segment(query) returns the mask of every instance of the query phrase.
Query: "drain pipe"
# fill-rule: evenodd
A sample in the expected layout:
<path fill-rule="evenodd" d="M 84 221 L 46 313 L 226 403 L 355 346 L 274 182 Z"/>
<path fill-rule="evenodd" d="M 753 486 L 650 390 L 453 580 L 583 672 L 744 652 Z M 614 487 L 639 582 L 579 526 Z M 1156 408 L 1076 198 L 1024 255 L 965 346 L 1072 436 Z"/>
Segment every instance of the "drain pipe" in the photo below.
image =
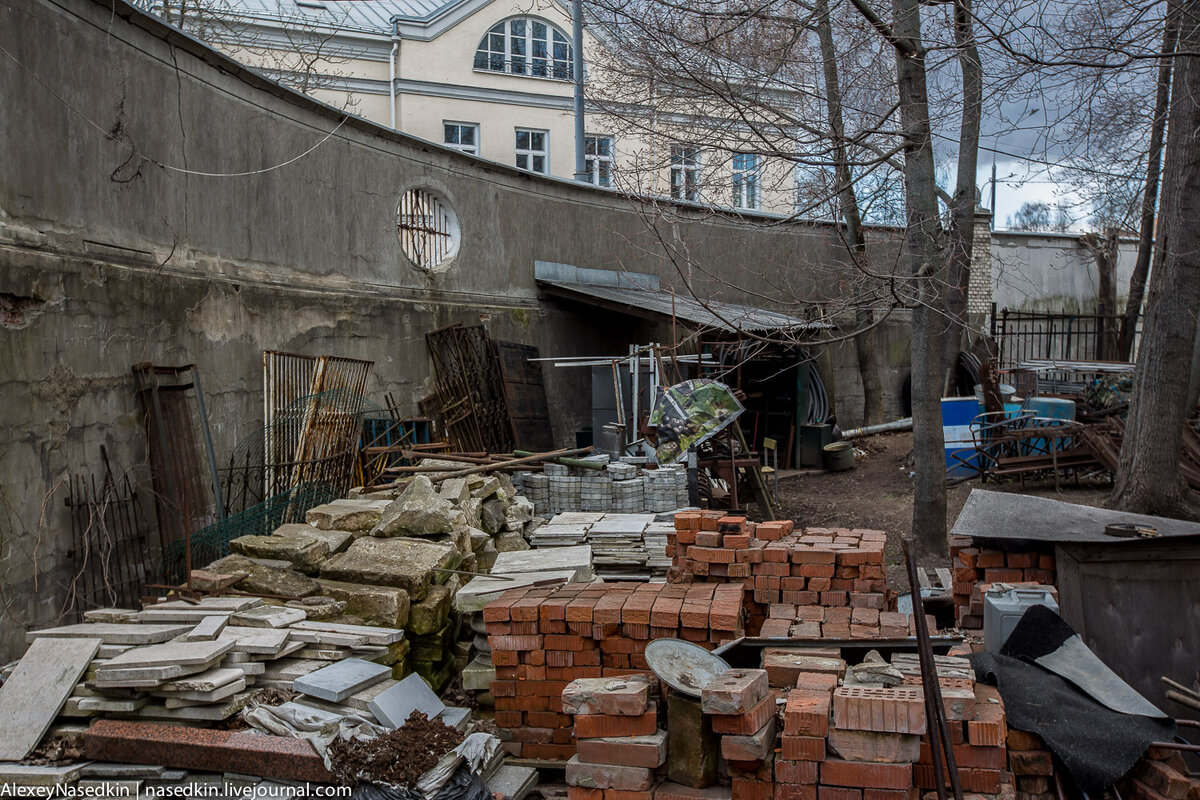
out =
<path fill-rule="evenodd" d="M 389 85 L 390 107 L 390 126 L 394 131 L 396 128 L 396 104 L 397 96 L 395 84 L 397 76 L 397 59 L 400 43 L 400 38 L 398 32 L 398 23 L 393 19 L 393 29 L 391 38 L 392 44 L 389 61 Z"/>
<path fill-rule="evenodd" d="M 573 100 L 575 148 L 575 172 L 574 177 L 576 181 L 587 182 L 589 178 L 585 154 L 584 80 L 582 0 L 574 0 L 572 20 L 574 90 Z"/>
<path fill-rule="evenodd" d="M 880 433 L 904 431 L 912 429 L 912 418 L 908 417 L 888 423 L 851 429 L 841 432 L 841 439 L 846 440 L 868 436 Z"/>

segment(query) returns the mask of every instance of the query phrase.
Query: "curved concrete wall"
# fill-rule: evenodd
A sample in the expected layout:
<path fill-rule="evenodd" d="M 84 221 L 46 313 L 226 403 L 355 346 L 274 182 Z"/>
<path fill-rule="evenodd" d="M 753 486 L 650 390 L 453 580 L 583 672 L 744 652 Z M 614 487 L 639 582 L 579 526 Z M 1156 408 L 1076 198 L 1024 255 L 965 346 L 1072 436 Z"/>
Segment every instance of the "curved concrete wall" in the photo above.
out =
<path fill-rule="evenodd" d="M 753 229 L 708 211 L 674 208 L 668 218 L 602 190 L 519 172 L 388 131 L 281 88 L 118 0 L 17 0 L 0 8 L 0 173 L 0 406 L 6 415 L 0 439 L 0 659 L 22 647 L 24 629 L 54 622 L 70 597 L 69 523 L 62 502 L 66 475 L 99 473 L 102 444 L 116 469 L 145 478 L 145 439 L 129 367 L 138 362 L 200 365 L 219 456 L 261 424 L 261 350 L 335 354 L 374 360 L 371 395 L 393 392 L 409 413 L 429 388 L 424 332 L 450 323 L 487 321 L 496 337 L 538 345 L 545 356 L 617 353 L 662 333 L 648 323 L 539 298 L 532 271 L 535 260 L 659 274 L 667 286 L 687 280 L 699 294 L 763 304 L 787 295 L 809 298 L 835 295 L 846 285 L 836 236 L 826 227 L 782 224 Z M 464 233 L 457 261 L 445 274 L 427 276 L 404 258 L 395 231 L 396 201 L 409 186 L 432 186 L 454 203 Z M 561 441 L 587 418 L 587 370 L 546 370 L 556 434 Z M 665 256 L 663 242 L 693 258 L 682 274 Z"/>

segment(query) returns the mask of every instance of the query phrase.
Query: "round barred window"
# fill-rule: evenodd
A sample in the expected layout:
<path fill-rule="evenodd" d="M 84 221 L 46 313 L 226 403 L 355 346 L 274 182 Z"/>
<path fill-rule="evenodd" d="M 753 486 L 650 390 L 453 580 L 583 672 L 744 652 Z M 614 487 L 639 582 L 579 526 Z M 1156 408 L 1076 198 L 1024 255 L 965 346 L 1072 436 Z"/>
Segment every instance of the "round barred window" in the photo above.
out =
<path fill-rule="evenodd" d="M 426 188 L 414 188 L 405 192 L 398 204 L 396 217 L 397 231 L 402 250 L 416 268 L 433 273 L 449 268 L 458 251 L 461 235 L 457 216 L 453 208 L 441 195 Z"/>

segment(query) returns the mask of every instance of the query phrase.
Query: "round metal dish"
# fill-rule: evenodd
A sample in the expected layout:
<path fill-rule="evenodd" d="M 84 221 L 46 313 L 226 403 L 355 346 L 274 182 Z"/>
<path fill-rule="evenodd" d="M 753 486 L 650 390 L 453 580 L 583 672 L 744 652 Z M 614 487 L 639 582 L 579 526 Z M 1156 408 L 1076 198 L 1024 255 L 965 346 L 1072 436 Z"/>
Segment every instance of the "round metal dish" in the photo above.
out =
<path fill-rule="evenodd" d="M 666 684 L 682 694 L 696 698 L 701 697 L 701 689 L 717 676 L 731 669 L 730 665 L 717 655 L 695 644 L 681 640 L 664 638 L 651 641 L 646 647 L 645 656 L 648 666 Z"/>

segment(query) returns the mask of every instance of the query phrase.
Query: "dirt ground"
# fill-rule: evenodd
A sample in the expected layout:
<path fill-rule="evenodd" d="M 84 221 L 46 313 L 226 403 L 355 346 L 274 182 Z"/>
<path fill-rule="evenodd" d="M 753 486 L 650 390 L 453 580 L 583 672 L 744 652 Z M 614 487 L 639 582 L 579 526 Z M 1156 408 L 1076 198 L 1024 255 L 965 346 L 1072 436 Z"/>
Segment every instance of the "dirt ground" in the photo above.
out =
<path fill-rule="evenodd" d="M 912 498 L 911 467 L 912 435 L 906 432 L 865 438 L 854 442 L 859 452 L 854 470 L 838 473 L 810 472 L 780 478 L 779 497 L 783 516 L 805 526 L 865 528 L 884 530 L 889 534 L 889 544 L 885 556 L 891 585 L 907 585 L 907 580 L 900 571 L 901 556 L 900 537 L 911 533 Z M 1058 492 L 1051 481 L 1021 484 L 1017 481 L 1003 483 L 988 482 L 986 489 L 1036 495 L 1084 505 L 1100 506 L 1108 497 L 1108 486 L 1103 484 L 1064 485 Z M 973 487 L 981 486 L 978 478 L 949 488 L 947 507 L 948 527 L 952 526 Z M 943 564 L 921 564 L 926 567 L 947 566 Z"/>

